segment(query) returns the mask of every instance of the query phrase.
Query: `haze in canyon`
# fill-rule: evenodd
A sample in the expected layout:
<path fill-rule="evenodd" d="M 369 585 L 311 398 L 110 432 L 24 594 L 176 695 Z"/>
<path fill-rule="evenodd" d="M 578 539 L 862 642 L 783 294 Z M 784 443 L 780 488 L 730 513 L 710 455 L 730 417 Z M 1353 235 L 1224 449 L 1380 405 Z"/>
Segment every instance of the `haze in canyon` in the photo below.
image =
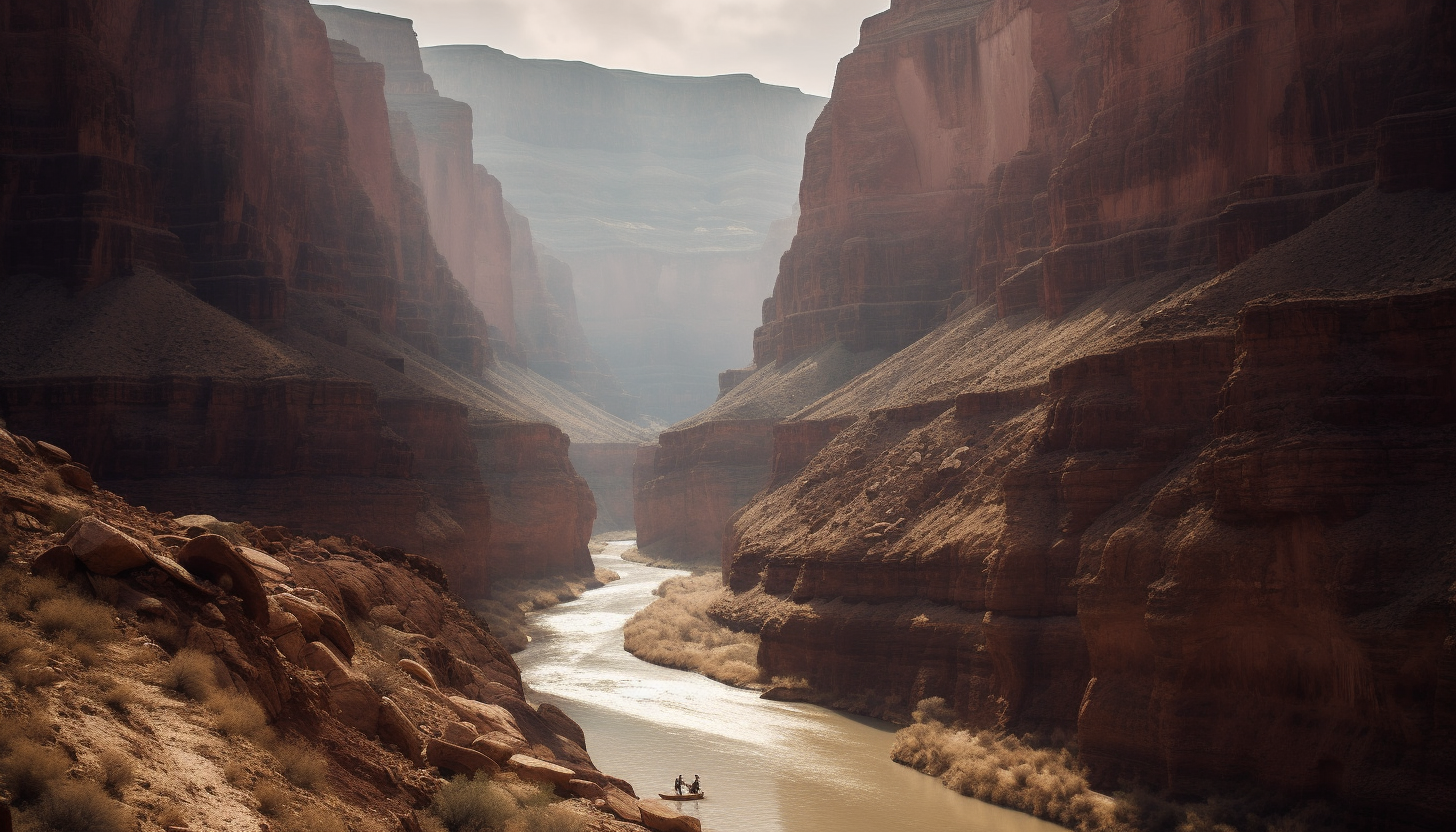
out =
<path fill-rule="evenodd" d="M 961 829 L 977 832 L 1425 832 L 1456 824 L 1456 241 L 1456 5 L 1438 0 L 894 0 L 888 3 L 366 0 L 363 9 L 286 0 L 0 0 L 0 832 L 233 829 L 284 832 L 802 832 Z M 677 773 L 703 776 L 705 799 L 677 800 Z"/>

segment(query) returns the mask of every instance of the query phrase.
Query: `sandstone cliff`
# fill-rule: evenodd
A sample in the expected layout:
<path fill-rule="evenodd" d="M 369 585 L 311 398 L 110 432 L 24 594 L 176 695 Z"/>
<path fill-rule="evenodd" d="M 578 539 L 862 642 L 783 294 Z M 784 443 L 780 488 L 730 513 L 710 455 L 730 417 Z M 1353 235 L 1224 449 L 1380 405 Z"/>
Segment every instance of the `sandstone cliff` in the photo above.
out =
<path fill-rule="evenodd" d="M 13 5 L 0 32 L 14 60 L 4 66 L 6 199 L 1 217 L 6 321 L 0 407 L 15 426 L 69 446 L 107 482 L 133 497 L 179 513 L 247 511 L 260 521 L 316 531 L 363 531 L 375 540 L 441 558 L 467 596 L 487 593 L 491 560 L 510 573 L 589 569 L 586 544 L 595 510 L 590 493 L 571 468 L 562 431 L 550 425 L 553 399 L 571 397 L 540 377 L 492 360 L 486 321 L 435 249 L 421 192 L 398 169 L 384 97 L 384 73 L 344 44 L 331 44 L 311 8 L 294 0 L 232 0 L 215 8 L 77 2 Z M 569 413 L 579 421 L 613 421 L 583 404 Z"/>
<path fill-rule="evenodd" d="M 926 696 L 945 696 L 971 724 L 1073 731 L 1097 782 L 1110 787 L 1129 776 L 1185 794 L 1212 782 L 1252 781 L 1293 795 L 1330 797 L 1380 824 L 1440 828 L 1456 818 L 1448 773 L 1453 555 L 1448 517 L 1421 508 L 1441 504 L 1452 485 L 1449 351 L 1455 343 L 1445 314 L 1456 273 L 1456 199 L 1449 193 L 1456 126 L 1455 20 L 1448 4 L 1222 4 L 1140 0 L 1119 2 L 900 2 L 868 23 L 809 146 L 801 225 L 756 343 L 760 369 L 723 396 L 714 413 L 749 413 L 764 394 L 753 384 L 828 349 L 904 349 L 789 417 L 764 407 L 773 444 L 754 463 L 765 490 L 732 519 L 722 557 L 735 595 L 716 614 L 761 632 L 766 674 L 801 677 L 842 706 L 895 717 Z M 708 436 L 734 426 L 711 415 L 691 428 Z M 673 462 L 685 482 L 712 470 Z M 709 500 L 696 515 L 733 511 Z"/>
<path fill-rule="evenodd" d="M 535 236 L 574 271 L 582 326 L 593 347 L 604 356 L 646 413 L 664 422 L 678 421 L 712 404 L 717 371 L 748 362 L 745 336 L 760 323 L 760 301 L 770 285 L 786 240 L 766 251 L 772 224 L 787 214 L 795 201 L 805 136 L 824 101 L 793 90 L 765 85 L 748 76 L 678 78 L 604 69 L 574 62 L 519 59 L 483 45 L 425 48 L 424 64 L 443 93 L 469 103 L 476 113 L 475 155 L 503 181 L 507 197 L 531 220 Z"/>

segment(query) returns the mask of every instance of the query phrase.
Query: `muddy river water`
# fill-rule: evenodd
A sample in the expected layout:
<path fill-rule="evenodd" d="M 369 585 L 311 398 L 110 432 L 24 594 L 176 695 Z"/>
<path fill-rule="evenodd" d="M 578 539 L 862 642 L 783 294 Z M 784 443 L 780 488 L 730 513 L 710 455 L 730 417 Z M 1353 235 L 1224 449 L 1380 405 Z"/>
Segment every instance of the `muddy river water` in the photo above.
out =
<path fill-rule="evenodd" d="M 652 590 L 665 579 L 682 573 L 634 564 L 619 557 L 632 544 L 620 541 L 595 558 L 597 565 L 619 572 L 623 580 L 586 594 L 582 599 L 533 615 L 533 644 L 517 656 L 532 699 L 557 704 L 583 726 L 596 765 L 633 783 L 640 796 L 669 791 L 676 775 L 701 776 L 708 800 L 682 805 L 715 832 L 1063 832 L 1058 826 L 954 794 L 936 781 L 890 761 L 893 726 L 808 705 L 763 701 L 753 692 L 731 688 L 695 674 L 663 668 L 640 661 L 622 649 L 622 630 L 626 620 L 653 600 Z"/>

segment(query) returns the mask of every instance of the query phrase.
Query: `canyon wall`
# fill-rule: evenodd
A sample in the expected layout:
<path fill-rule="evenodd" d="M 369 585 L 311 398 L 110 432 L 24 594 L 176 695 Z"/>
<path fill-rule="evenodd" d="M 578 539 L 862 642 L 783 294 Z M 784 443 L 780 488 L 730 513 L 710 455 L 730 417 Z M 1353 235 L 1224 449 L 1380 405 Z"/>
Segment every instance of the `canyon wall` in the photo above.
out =
<path fill-rule="evenodd" d="M 162 511 L 223 514 L 244 510 L 257 519 L 315 533 L 367 532 L 378 542 L 438 557 L 467 596 L 487 594 L 491 569 L 540 573 L 590 569 L 585 544 L 595 512 L 590 493 L 571 468 L 557 418 L 621 439 L 634 429 L 566 393 L 543 378 L 493 359 L 487 322 L 434 246 L 423 194 L 397 164 L 419 148 L 392 148 L 382 69 L 345 44 L 332 43 L 309 5 L 295 0 L 233 0 L 204 9 L 191 4 L 74 2 L 11 4 L 4 17 L 5 65 L 3 256 L 5 306 L 0 365 L 0 409 L 11 425 L 71 448 L 107 484 Z M 524 547 L 491 533 L 496 522 L 535 542 Z M 512 501 L 517 476 L 533 493 Z M 501 435 L 519 432 L 503 455 Z"/>
<path fill-rule="evenodd" d="M 726 375 L 724 397 L 690 428 L 716 436 L 757 411 L 771 444 L 753 460 L 763 491 L 740 510 L 711 493 L 661 536 L 695 532 L 702 517 L 732 514 L 721 556 L 733 594 L 714 614 L 761 633 L 764 674 L 806 678 L 822 702 L 900 719 L 922 698 L 942 695 L 970 725 L 1067 731 L 1103 788 L 1131 777 L 1180 794 L 1249 781 L 1298 797 L 1325 797 L 1376 828 L 1443 828 L 1456 818 L 1450 795 L 1453 583 L 1449 517 L 1433 511 L 1455 484 L 1449 353 L 1456 341 L 1447 311 L 1455 278 L 1456 14 L 1444 3 L 1234 5 L 1148 0 L 1116 2 L 900 2 L 867 23 L 809 146 L 800 229 L 756 340 L 757 372 Z M 788 398 L 769 381 L 837 350 L 871 361 L 875 349 L 900 351 L 818 395 Z M 686 484 L 718 460 L 677 463 L 712 443 L 656 452 Z"/>
<path fill-rule="evenodd" d="M 795 202 L 805 136 L 824 101 L 791 89 L 767 86 L 750 77 L 678 78 L 604 69 L 576 62 L 519 59 L 485 46 L 449 46 L 423 49 L 424 64 L 443 93 L 471 104 L 476 114 L 475 157 L 503 181 L 507 197 L 530 219 L 536 238 L 573 270 L 581 324 L 592 347 L 606 359 L 645 413 L 666 424 L 686 418 L 713 403 L 718 371 L 749 362 L 746 337 L 761 321 L 761 305 L 788 240 L 771 233 L 774 222 L 789 214 Z"/>

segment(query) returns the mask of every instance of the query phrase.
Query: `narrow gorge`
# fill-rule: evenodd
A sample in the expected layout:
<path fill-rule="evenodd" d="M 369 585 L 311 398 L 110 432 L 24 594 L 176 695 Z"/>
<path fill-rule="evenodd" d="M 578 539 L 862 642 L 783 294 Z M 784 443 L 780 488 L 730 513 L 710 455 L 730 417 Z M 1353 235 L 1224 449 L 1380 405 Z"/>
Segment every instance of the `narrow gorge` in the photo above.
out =
<path fill-rule="evenodd" d="M 910 832 L 914 830 L 1132 832 L 1432 832 L 1456 826 L 1456 302 L 1456 5 L 1440 0 L 883 0 L 837 67 L 828 99 L 775 43 L 826 43 L 848 4 L 371 0 L 368 10 L 296 0 L 0 0 L 0 832 L 703 832 Z M 501 40 L 459 45 L 404 15 L 442 9 Z M 709 783 L 702 802 L 679 802 L 668 785 L 679 771 Z M 724 75 L 698 40 L 707 31 L 746 71 Z M 654 73 L 596 64 L 627 53 Z"/>

